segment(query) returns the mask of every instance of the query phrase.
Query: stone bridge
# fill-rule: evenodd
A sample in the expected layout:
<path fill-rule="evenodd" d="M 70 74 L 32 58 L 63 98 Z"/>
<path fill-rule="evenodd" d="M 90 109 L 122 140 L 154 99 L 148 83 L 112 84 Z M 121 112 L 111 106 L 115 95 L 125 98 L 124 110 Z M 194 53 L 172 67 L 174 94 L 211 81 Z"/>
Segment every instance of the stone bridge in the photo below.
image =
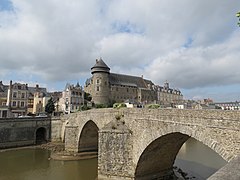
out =
<path fill-rule="evenodd" d="M 114 179 L 118 180 L 122 179 L 127 180 L 137 179 L 141 180 L 170 178 L 174 174 L 172 170 L 176 155 L 183 144 L 190 136 L 206 145 L 217 153 L 228 162 L 238 157 L 240 153 L 240 111 L 204 110 L 157 109 L 130 109 L 124 108 L 122 109 L 96 109 L 72 114 L 64 117 L 66 121 L 65 132 L 65 150 L 71 152 L 91 151 L 98 150 L 98 179 Z"/>

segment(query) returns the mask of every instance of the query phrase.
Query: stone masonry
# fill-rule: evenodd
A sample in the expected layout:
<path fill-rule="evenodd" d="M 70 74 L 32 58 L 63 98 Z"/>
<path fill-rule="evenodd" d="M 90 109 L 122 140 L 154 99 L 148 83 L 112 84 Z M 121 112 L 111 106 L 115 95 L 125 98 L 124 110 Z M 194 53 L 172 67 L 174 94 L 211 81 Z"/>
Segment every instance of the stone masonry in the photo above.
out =
<path fill-rule="evenodd" d="M 125 108 L 121 109 L 96 109 L 72 114 L 62 118 L 67 122 L 65 128 L 65 151 L 79 152 L 79 146 L 80 136 L 86 123 L 90 121 L 94 123 L 98 130 L 98 146 L 98 179 L 145 179 L 160 178 L 171 176 L 172 168 L 176 156 L 183 143 L 190 137 L 192 137 L 206 145 L 212 149 L 228 162 L 240 155 L 240 111 L 206 110 L 191 110 L 169 109 L 130 109 Z M 240 177 L 240 171 L 237 176 Z"/>
<path fill-rule="evenodd" d="M 37 136 L 37 132 L 40 128 L 45 130 L 45 135 L 44 140 L 49 141 L 51 137 L 51 118 L 45 117 L 42 118 L 12 118 L 0 119 L 0 149 L 4 148 L 17 147 L 36 144 Z"/>

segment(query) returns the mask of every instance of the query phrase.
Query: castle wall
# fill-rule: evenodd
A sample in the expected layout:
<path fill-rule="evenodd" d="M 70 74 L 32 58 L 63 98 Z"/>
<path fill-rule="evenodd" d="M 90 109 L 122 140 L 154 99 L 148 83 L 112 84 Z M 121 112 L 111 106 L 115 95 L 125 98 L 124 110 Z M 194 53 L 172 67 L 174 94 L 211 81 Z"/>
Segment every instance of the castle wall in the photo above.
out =
<path fill-rule="evenodd" d="M 138 89 L 138 101 L 144 103 L 144 104 L 155 103 L 153 102 L 157 100 L 157 95 L 156 91 L 154 91 L 150 89 L 146 89 L 140 88 L 142 89 Z"/>
<path fill-rule="evenodd" d="M 92 101 L 96 104 L 109 104 L 115 102 L 123 102 L 128 100 L 144 104 L 157 103 L 165 104 L 178 103 L 182 99 L 182 95 L 180 91 L 169 88 L 169 83 L 165 83 L 163 87 L 158 86 L 153 84 L 150 80 L 143 79 L 143 77 L 131 76 L 127 75 L 110 73 L 110 68 L 104 63 L 102 59 L 96 60 L 96 64 L 91 68 L 92 78 L 87 80 L 84 90 L 88 93 L 92 95 Z"/>
<path fill-rule="evenodd" d="M 126 100 L 137 100 L 137 87 L 126 86 L 122 85 L 111 85 L 111 100 L 117 102 L 124 102 Z"/>

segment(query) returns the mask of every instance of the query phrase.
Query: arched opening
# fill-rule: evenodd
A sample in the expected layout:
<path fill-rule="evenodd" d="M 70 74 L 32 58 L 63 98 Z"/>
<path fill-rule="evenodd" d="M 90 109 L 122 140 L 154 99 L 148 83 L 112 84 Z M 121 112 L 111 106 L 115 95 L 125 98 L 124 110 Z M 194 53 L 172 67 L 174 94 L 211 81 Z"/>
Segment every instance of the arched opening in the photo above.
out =
<path fill-rule="evenodd" d="M 78 152 L 85 152 L 90 151 L 97 152 L 98 150 L 98 130 L 99 130 L 95 123 L 92 121 L 88 121 L 84 126 L 81 132 L 79 141 Z"/>
<path fill-rule="evenodd" d="M 196 177 L 196 179 L 206 179 L 209 177 L 222 167 L 227 164 L 227 161 L 226 161 L 217 153 L 206 145 L 199 141 L 194 138 L 191 137 L 185 142 L 179 151 L 176 158 L 174 165 L 176 171 L 184 172 L 187 176 L 189 178 Z"/>
<path fill-rule="evenodd" d="M 164 135 L 150 143 L 140 156 L 135 172 L 135 179 L 138 180 L 160 179 L 163 178 L 168 179 L 172 179 L 174 178 L 173 167 L 174 162 L 177 154 L 178 154 L 179 150 L 183 144 L 189 137 L 189 136 L 184 134 L 178 133 L 173 133 L 165 135 Z"/>
<path fill-rule="evenodd" d="M 46 129 L 42 127 L 40 128 L 38 128 L 36 132 L 36 144 L 40 144 L 45 143 L 47 142 L 47 138 Z"/>
<path fill-rule="evenodd" d="M 177 132 L 167 134 L 156 139 L 147 146 L 139 158 L 135 172 L 135 180 L 144 180 L 155 179 L 153 180 L 162 179 L 169 179 L 171 180 L 181 176 L 182 177 L 187 175 L 187 178 L 197 177 L 197 179 L 206 179 L 223 166 L 227 163 L 223 158 L 210 148 L 199 141 L 185 134 Z M 210 168 L 212 163 L 205 165 L 207 169 L 197 162 L 194 162 L 196 158 L 200 159 L 204 159 L 205 163 L 207 158 L 211 160 L 212 156 L 218 165 L 217 169 Z M 197 156 L 192 159 L 184 159 L 184 153 L 189 154 L 188 158 L 190 157 Z M 199 171 L 205 171 L 206 173 L 203 177 Z M 205 154 L 202 154 L 200 149 L 202 149 Z M 195 147 L 188 147 L 194 145 Z"/>

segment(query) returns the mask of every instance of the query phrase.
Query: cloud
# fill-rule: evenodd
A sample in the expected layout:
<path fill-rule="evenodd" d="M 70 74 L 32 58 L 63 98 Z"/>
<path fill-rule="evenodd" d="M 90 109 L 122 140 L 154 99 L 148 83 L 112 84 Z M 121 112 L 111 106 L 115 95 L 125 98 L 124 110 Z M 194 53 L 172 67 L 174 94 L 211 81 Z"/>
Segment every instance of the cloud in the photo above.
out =
<path fill-rule="evenodd" d="M 240 72 L 238 68 L 240 65 L 238 58 L 240 55 L 240 48 L 238 44 L 240 40 L 240 33 L 237 32 L 232 35 L 230 39 L 219 44 L 214 45 L 205 47 L 183 48 L 178 49 L 170 52 L 167 56 L 163 57 L 156 58 L 146 69 L 146 74 L 149 74 L 150 78 L 158 82 L 161 82 L 167 79 L 171 82 L 177 87 L 189 89 L 190 88 L 223 85 L 236 84 L 240 84 L 239 76 Z"/>
<path fill-rule="evenodd" d="M 96 58 L 102 57 L 110 67 L 112 72 L 125 73 L 135 75 L 142 75 L 161 85 L 167 78 L 173 86 L 186 89 L 227 85 L 234 84 L 240 84 L 238 67 L 239 47 L 239 30 L 235 15 L 239 10 L 240 4 L 239 0 L 214 0 L 210 1 L 204 0 L 185 0 L 181 1 L 167 0 L 158 1 L 154 0 L 90 0 L 86 1 L 68 0 L 59 1 L 55 0 L 30 1 L 10 0 L 11 7 L 0 11 L 0 77 L 5 78 L 9 74 L 19 74 L 31 75 L 28 81 L 34 82 L 33 78 L 38 78 L 50 87 L 50 84 L 90 77 L 90 70 Z"/>

